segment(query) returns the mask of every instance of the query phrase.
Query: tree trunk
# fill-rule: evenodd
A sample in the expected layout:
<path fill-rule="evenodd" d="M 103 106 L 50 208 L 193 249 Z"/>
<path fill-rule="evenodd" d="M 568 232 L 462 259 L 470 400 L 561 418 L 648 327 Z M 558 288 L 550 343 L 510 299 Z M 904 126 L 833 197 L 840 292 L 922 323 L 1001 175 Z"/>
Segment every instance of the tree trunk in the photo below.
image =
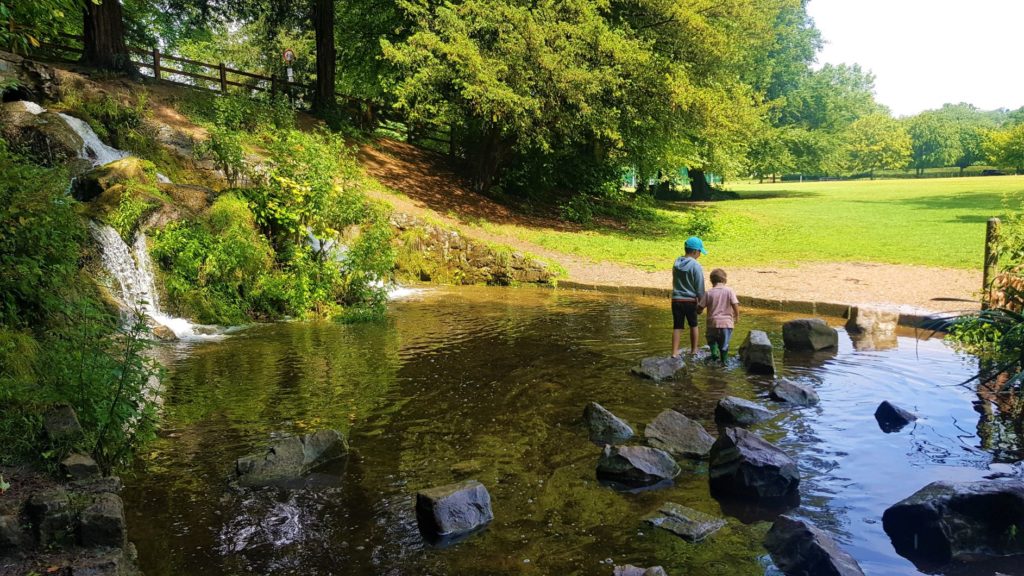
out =
<path fill-rule="evenodd" d="M 965 168 L 964 166 L 958 166 L 959 170 L 959 177 L 963 177 Z"/>
<path fill-rule="evenodd" d="M 481 136 L 480 140 L 472 153 L 467 149 L 472 177 L 472 183 L 475 191 L 479 193 L 487 193 L 494 184 L 509 155 L 511 148 L 496 128 L 485 128 L 485 132 Z"/>
<path fill-rule="evenodd" d="M 691 168 L 688 171 L 691 188 L 690 200 L 695 201 L 706 201 L 711 199 L 712 190 L 708 184 L 703 169 Z"/>
<path fill-rule="evenodd" d="M 84 21 L 84 44 L 81 62 L 99 68 L 136 74 L 137 70 L 131 62 L 125 39 L 125 30 L 120 0 L 103 0 L 100 5 L 88 0 L 83 11 Z"/>
<path fill-rule="evenodd" d="M 317 113 L 322 114 L 335 108 L 336 103 L 335 92 L 336 51 L 334 33 L 335 7 L 334 0 L 314 0 L 313 15 L 313 24 L 315 32 L 316 58 L 316 80 L 314 94 L 314 109 Z"/>

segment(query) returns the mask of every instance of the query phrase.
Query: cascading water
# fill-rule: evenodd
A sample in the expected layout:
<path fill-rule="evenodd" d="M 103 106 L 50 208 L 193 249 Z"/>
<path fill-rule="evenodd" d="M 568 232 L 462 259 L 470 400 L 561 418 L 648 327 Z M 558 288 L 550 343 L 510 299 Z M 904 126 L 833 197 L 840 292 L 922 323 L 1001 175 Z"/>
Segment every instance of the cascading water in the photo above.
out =
<path fill-rule="evenodd" d="M 82 158 L 90 161 L 96 166 L 104 165 L 124 158 L 128 156 L 127 152 L 110 147 L 103 142 L 87 123 L 82 120 L 63 113 L 57 113 L 76 134 L 80 136 L 84 142 L 83 147 L 79 154 Z"/>

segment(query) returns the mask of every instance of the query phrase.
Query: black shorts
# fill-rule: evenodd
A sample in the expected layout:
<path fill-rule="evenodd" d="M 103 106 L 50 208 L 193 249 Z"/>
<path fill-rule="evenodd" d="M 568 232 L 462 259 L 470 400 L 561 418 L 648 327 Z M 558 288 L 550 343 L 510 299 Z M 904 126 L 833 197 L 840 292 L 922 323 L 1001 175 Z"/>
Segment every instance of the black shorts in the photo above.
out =
<path fill-rule="evenodd" d="M 697 303 L 693 301 L 679 301 L 673 300 L 671 304 L 673 319 L 673 329 L 684 329 L 687 322 L 691 328 L 697 326 L 698 318 Z"/>

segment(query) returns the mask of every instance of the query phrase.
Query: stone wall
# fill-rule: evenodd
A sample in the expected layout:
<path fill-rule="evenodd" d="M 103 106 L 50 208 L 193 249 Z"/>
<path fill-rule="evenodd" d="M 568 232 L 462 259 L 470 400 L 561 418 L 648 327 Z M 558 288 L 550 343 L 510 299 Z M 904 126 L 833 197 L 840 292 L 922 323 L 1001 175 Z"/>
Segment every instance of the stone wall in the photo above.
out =
<path fill-rule="evenodd" d="M 433 224 L 407 214 L 395 212 L 391 218 L 391 223 L 396 232 L 395 241 L 398 255 L 396 265 L 399 279 L 460 285 L 484 284 L 488 285 L 551 284 L 555 276 L 546 264 L 505 247 L 495 247 L 467 238 L 457 231 Z"/>

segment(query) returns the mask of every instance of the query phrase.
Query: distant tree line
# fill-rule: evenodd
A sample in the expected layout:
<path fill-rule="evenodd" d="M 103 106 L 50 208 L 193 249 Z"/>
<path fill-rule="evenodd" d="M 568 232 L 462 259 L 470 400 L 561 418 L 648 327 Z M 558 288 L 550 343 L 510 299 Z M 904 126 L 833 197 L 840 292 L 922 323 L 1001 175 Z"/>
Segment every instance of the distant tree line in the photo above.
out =
<path fill-rule="evenodd" d="M 398 108 L 412 124 L 452 130 L 453 151 L 476 190 L 532 197 L 563 197 L 579 194 L 600 195 L 618 187 L 624 168 L 635 168 L 641 195 L 667 185 L 682 166 L 688 168 L 692 199 L 709 199 L 711 190 L 704 175 L 773 177 L 787 173 L 812 176 L 873 175 L 880 170 L 950 166 L 964 168 L 981 162 L 1019 170 L 1024 166 L 1024 110 L 984 112 L 964 103 L 897 120 L 874 99 L 874 77 L 856 65 L 812 66 L 821 42 L 803 0 L 457 0 L 299 0 L 289 3 L 267 0 L 0 0 L 0 43 L 25 51 L 59 31 L 85 34 L 84 62 L 134 74 L 126 46 L 132 43 L 270 73 L 282 72 L 281 54 L 287 46 L 298 56 L 293 68 L 299 80 L 314 82 L 313 111 L 331 121 L 357 120 L 363 128 L 376 125 L 375 109 Z M 335 100 L 335 91 L 372 103 L 358 110 Z"/>

